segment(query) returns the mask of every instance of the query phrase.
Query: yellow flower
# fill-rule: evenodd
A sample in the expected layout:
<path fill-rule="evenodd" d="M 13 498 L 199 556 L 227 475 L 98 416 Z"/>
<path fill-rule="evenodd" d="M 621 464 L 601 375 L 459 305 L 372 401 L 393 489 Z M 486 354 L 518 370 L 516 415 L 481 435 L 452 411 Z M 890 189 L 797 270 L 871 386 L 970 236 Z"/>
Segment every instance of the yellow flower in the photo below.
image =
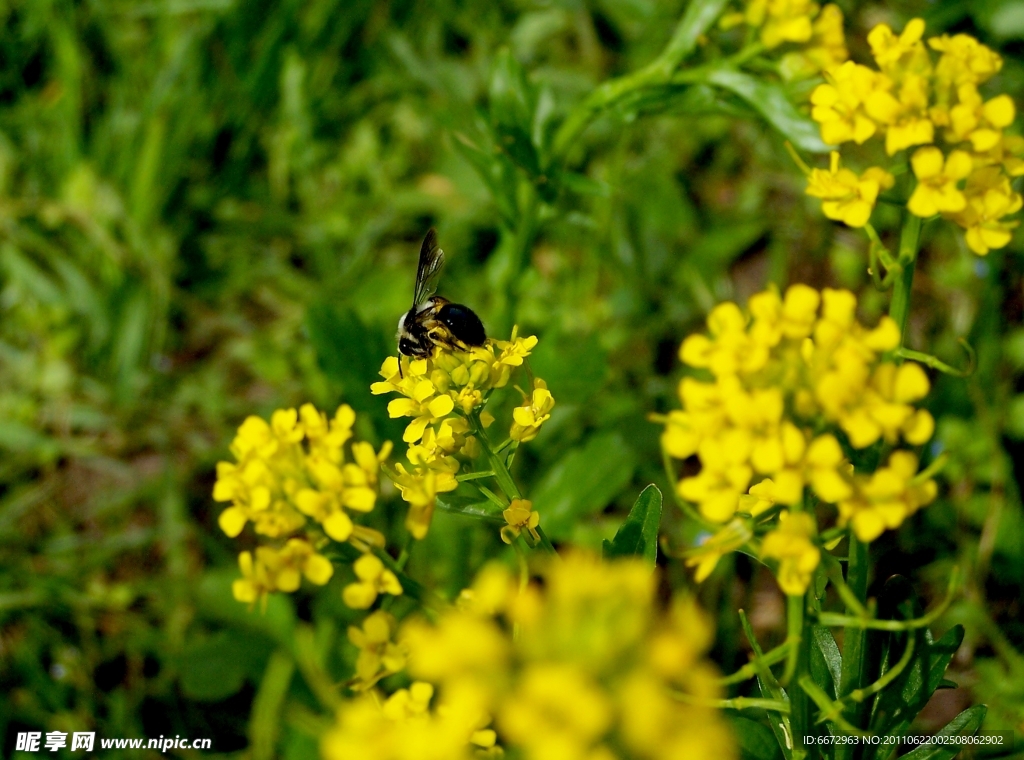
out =
<path fill-rule="evenodd" d="M 1001 174 L 999 167 L 988 167 L 975 171 L 968 180 L 966 191 L 968 202 L 963 211 L 953 217 L 954 221 L 966 230 L 965 239 L 971 250 L 980 255 L 988 254 L 989 250 L 1004 247 L 1011 240 L 1012 230 L 1019 225 L 1019 221 L 1002 221 L 1005 216 L 1016 213 L 1022 206 L 1021 195 L 1012 191 L 1009 178 Z"/>
<path fill-rule="evenodd" d="M 870 167 L 858 177 L 855 173 L 848 169 L 840 168 L 840 156 L 838 152 L 832 151 L 830 170 L 813 169 L 810 176 L 806 194 L 823 199 L 822 210 L 826 217 L 843 222 L 851 227 L 862 227 L 868 222 L 878 196 L 881 190 L 891 188 L 895 181 L 893 176 L 879 167 Z"/>
<path fill-rule="evenodd" d="M 532 509 L 532 502 L 522 499 L 513 499 L 508 509 L 503 511 L 503 516 L 507 524 L 501 528 L 500 535 L 503 542 L 511 545 L 524 529 L 528 532 L 534 544 L 538 543 L 540 539 L 537 529 L 541 515 Z"/>
<path fill-rule="evenodd" d="M 348 639 L 359 651 L 355 669 L 355 678 L 351 686 L 355 691 L 363 691 L 371 688 L 382 678 L 402 670 L 406 667 L 407 655 L 404 647 L 392 642 L 392 638 L 396 628 L 395 617 L 379 609 L 366 617 L 361 628 L 350 626 L 348 630 Z"/>
<path fill-rule="evenodd" d="M 459 485 L 452 473 L 427 468 L 418 468 L 408 471 L 400 463 L 395 466 L 398 476 L 395 480 L 395 485 L 399 488 L 402 498 L 410 505 L 406 521 L 406 527 L 415 539 L 422 539 L 427 533 L 436 503 L 436 494 L 454 490 Z"/>
<path fill-rule="evenodd" d="M 974 83 L 968 83 L 960 86 L 958 90 L 959 103 L 950 109 L 949 116 L 950 128 L 946 138 L 951 142 L 969 141 L 976 152 L 984 152 L 996 147 L 1002 137 L 1002 130 L 1014 122 L 1015 110 L 1013 100 L 1006 94 L 999 95 L 984 103 Z"/>
<path fill-rule="evenodd" d="M 234 581 L 232 585 L 233 596 L 237 601 L 252 604 L 258 600 L 264 601 L 267 595 L 276 589 L 273 583 L 273 579 L 268 575 L 266 566 L 262 563 L 254 562 L 252 552 L 244 551 L 239 554 L 239 567 L 243 577 Z"/>
<path fill-rule="evenodd" d="M 750 526 L 744 520 L 734 519 L 724 527 L 714 534 L 708 537 L 697 547 L 687 552 L 686 566 L 697 567 L 695 574 L 695 580 L 699 583 L 706 579 L 714 569 L 721 558 L 745 545 L 753 536 Z M 754 486 L 751 491 L 758 487 Z"/>
<path fill-rule="evenodd" d="M 908 22 L 901 34 L 897 36 L 887 24 L 878 24 L 869 33 L 867 37 L 874 59 L 882 71 L 888 73 L 901 73 L 908 68 L 917 71 L 930 69 L 930 62 L 925 48 L 921 40 L 925 29 L 925 21 L 919 17 Z"/>
<path fill-rule="evenodd" d="M 667 611 L 657 602 L 657 582 L 639 560 L 603 562 L 589 555 L 572 554 L 543 568 L 544 584 L 518 592 L 508 573 L 487 568 L 487 582 L 476 581 L 473 598 L 488 596 L 491 602 L 444 610 L 434 623 L 416 617 L 404 624 L 401 639 L 409 647 L 409 677 L 433 685 L 432 700 L 425 696 L 414 710 L 408 710 L 409 696 L 396 696 L 395 724 L 388 733 L 393 742 L 406 735 L 403 721 L 419 720 L 423 738 L 431 737 L 440 719 L 456 715 L 474 746 L 500 746 L 522 758 L 605 758 L 627 756 L 666 760 L 679 757 L 708 760 L 734 757 L 734 745 L 726 724 L 716 710 L 700 705 L 684 705 L 669 696 L 669 689 L 704 702 L 720 697 L 714 669 L 704 658 L 714 636 L 707 619 L 690 600 L 676 600 Z M 341 709 L 333 741 L 355 750 L 355 739 L 366 735 L 352 719 L 348 704 Z"/>
<path fill-rule="evenodd" d="M 817 13 L 819 6 L 811 0 L 753 0 L 747 7 L 746 17 L 748 25 L 761 27 L 760 38 L 766 48 L 772 49 L 786 42 L 808 42 L 813 35 L 812 17 Z"/>
<path fill-rule="evenodd" d="M 452 397 L 444 392 L 440 394 L 432 381 L 421 377 L 411 389 L 408 397 L 391 400 L 388 405 L 389 416 L 393 418 L 404 417 L 414 417 L 413 421 L 409 423 L 403 435 L 403 440 L 408 443 L 414 443 L 420 440 L 427 426 L 442 419 L 452 412 L 455 406 Z"/>
<path fill-rule="evenodd" d="M 369 443 L 350 442 L 355 415 L 350 406 L 341 405 L 331 421 L 307 403 L 299 410 L 279 410 L 272 415 L 270 424 L 257 417 L 250 417 L 243 422 L 231 447 L 237 463 L 219 462 L 213 495 L 215 500 L 232 502 L 219 517 L 220 528 L 231 537 L 237 536 L 248 522 L 253 522 L 257 533 L 274 538 L 292 533 L 305 525 L 307 516 L 321 524 L 328 535 L 336 541 L 347 541 L 356 528 L 345 510 L 372 511 L 376 500 L 380 465 L 390 455 L 391 443 L 385 443 L 377 454 Z M 346 462 L 345 445 L 350 445 L 352 461 Z"/>
<path fill-rule="evenodd" d="M 387 569 L 379 558 L 372 554 L 367 553 L 354 562 L 353 569 L 358 580 L 343 589 L 343 599 L 346 605 L 354 609 L 367 609 L 373 604 L 379 594 L 385 593 L 397 596 L 403 594 L 403 589 L 396 576 L 391 570 Z"/>
<path fill-rule="evenodd" d="M 239 564 L 243 577 L 233 582 L 233 595 L 238 601 L 251 603 L 264 598 L 268 593 L 276 591 L 293 592 L 298 589 L 303 575 L 311 582 L 317 585 L 324 585 L 333 576 L 333 567 L 328 559 L 317 553 L 310 543 L 302 539 L 292 538 L 280 549 L 263 546 L 256 548 L 255 562 L 251 553 L 246 551 L 239 554 Z"/>
<path fill-rule="evenodd" d="M 914 153 L 911 162 L 918 183 L 908 203 L 908 209 L 917 216 L 926 218 L 938 213 L 954 213 L 963 210 L 967 203 L 963 192 L 957 188 L 957 183 L 969 175 L 974 165 L 969 154 L 958 150 L 954 151 L 944 160 L 941 151 L 934 147 L 924 147 Z"/>
<path fill-rule="evenodd" d="M 895 528 L 921 507 L 933 501 L 937 493 L 937 485 L 930 479 L 920 481 L 916 478 L 918 463 L 917 457 L 911 452 L 900 450 L 892 453 L 886 467 L 879 469 L 869 477 L 861 476 L 856 477 L 857 489 L 851 497 L 838 503 L 841 526 L 851 523 L 854 532 L 861 541 L 869 542 L 877 538 L 886 528 Z"/>
<path fill-rule="evenodd" d="M 843 15 L 841 10 L 836 4 L 826 4 L 813 22 L 811 39 L 804 49 L 786 54 L 779 63 L 780 71 L 786 79 L 792 79 L 811 76 L 839 65 L 848 60 L 848 51 L 846 46 L 843 25 Z"/>
<path fill-rule="evenodd" d="M 820 124 L 822 141 L 834 146 L 851 140 L 861 145 L 877 132 L 878 126 L 865 110 L 866 102 L 888 84 L 882 75 L 865 66 L 847 61 L 825 72 L 827 83 L 817 86 L 811 95 L 812 118 Z"/>
<path fill-rule="evenodd" d="M 969 35 L 958 34 L 953 36 L 945 35 L 929 39 L 928 44 L 933 50 L 939 51 L 941 55 L 935 69 L 936 78 L 946 86 L 958 87 L 964 84 L 982 84 L 1002 68 L 1002 60 L 999 55 Z"/>
<path fill-rule="evenodd" d="M 542 424 L 550 418 L 550 412 L 555 403 L 543 380 L 537 379 L 529 402 L 518 407 L 513 410 L 513 423 L 510 433 L 512 440 L 526 442 L 533 440 L 537 435 Z"/>
<path fill-rule="evenodd" d="M 793 513 L 785 512 L 780 513 L 778 527 L 764 537 L 762 544 L 762 556 L 779 560 L 778 582 L 784 593 L 791 596 L 801 595 L 805 593 L 820 561 L 820 550 L 810 540 L 815 534 L 815 526 L 813 517 L 807 513 L 799 512 Z"/>
<path fill-rule="evenodd" d="M 787 289 L 782 300 L 774 288 L 751 296 L 748 305 L 754 321 L 750 330 L 751 336 L 759 345 L 776 346 L 783 337 L 790 339 L 803 339 L 811 334 L 820 302 L 820 294 L 814 289 L 802 284 L 794 284 Z"/>
<path fill-rule="evenodd" d="M 755 344 L 746 333 L 746 318 L 735 303 L 725 302 L 714 307 L 707 319 L 707 325 L 712 338 L 697 334 L 689 336 L 680 347 L 680 357 L 684 363 L 697 368 L 707 368 L 717 376 L 754 371 L 762 367 L 768 356 L 767 348 Z"/>
<path fill-rule="evenodd" d="M 724 522 L 730 519 L 736 511 L 740 496 L 746 492 L 754 472 L 747 462 L 750 448 L 746 436 L 736 430 L 732 435 L 702 442 L 699 451 L 702 467 L 701 471 L 695 476 L 682 479 L 678 485 L 678 493 L 685 500 L 697 503 L 702 515 L 715 522 Z"/>

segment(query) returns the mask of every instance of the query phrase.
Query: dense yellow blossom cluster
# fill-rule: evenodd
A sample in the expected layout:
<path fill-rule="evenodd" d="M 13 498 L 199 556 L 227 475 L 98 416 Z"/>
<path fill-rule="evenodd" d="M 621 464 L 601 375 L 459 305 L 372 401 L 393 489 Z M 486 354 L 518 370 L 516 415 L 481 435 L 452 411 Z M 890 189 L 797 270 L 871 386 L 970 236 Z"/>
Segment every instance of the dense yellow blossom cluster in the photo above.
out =
<path fill-rule="evenodd" d="M 484 408 L 492 391 L 508 386 L 513 371 L 522 365 L 538 342 L 535 336 L 520 337 L 514 328 L 510 341 L 488 340 L 485 345 L 465 351 L 451 351 L 439 346 L 430 358 L 387 357 L 379 373 L 384 380 L 371 384 L 372 394 L 397 393 L 401 395 L 388 403 L 388 411 L 391 418 L 411 417 L 402 438 L 409 446 L 407 456 L 409 464 L 397 464 L 395 482 L 409 507 L 406 526 L 415 538 L 422 539 L 428 531 L 438 494 L 454 490 L 458 484 L 456 478 L 464 460 L 470 460 L 482 453 L 478 435 L 493 422 L 493 418 Z M 511 441 L 529 442 L 538 434 L 540 426 L 549 418 L 555 401 L 542 380 L 536 379 L 532 393 L 514 412 L 509 437 Z"/>
<path fill-rule="evenodd" d="M 282 546 L 259 546 L 254 553 L 242 552 L 238 560 L 243 577 L 234 583 L 235 598 L 252 603 L 273 591 L 296 591 L 303 575 L 313 584 L 324 585 L 334 573 L 330 562 L 314 549 L 327 539 L 349 543 L 364 552 L 385 543 L 381 533 L 356 523 L 352 517 L 372 511 L 377 501 L 379 468 L 390 452 L 391 444 L 386 442 L 378 453 L 367 442 L 350 442 L 355 415 L 350 406 L 341 405 L 331 420 L 308 403 L 299 409 L 276 410 L 269 422 L 252 415 L 243 422 L 230 448 L 236 462 L 218 462 L 214 500 L 231 503 L 219 516 L 219 525 L 228 536 L 236 538 L 250 521 L 258 535 L 279 540 L 289 537 Z M 304 537 L 290 537 L 301 530 Z"/>
<path fill-rule="evenodd" d="M 826 81 L 811 92 L 812 118 L 819 123 L 823 141 L 833 145 L 883 138 L 887 155 L 916 147 L 909 160 L 917 184 L 908 202 L 909 212 L 924 219 L 940 214 L 965 229 L 967 245 L 978 255 L 1006 245 L 1017 222 L 1005 219 L 1022 208 L 1022 197 L 1011 188 L 1011 179 L 1024 174 L 1024 139 L 1004 132 L 1015 120 L 1015 104 L 1007 93 L 985 99 L 978 89 L 1001 69 L 1002 59 L 968 34 L 944 35 L 923 41 L 925 21 L 913 18 L 899 36 L 886 24 L 877 25 L 867 36 L 877 69 L 846 60 L 824 69 Z M 861 174 L 840 167 L 839 157 L 834 152 L 830 169 L 812 171 L 806 192 L 823 200 L 824 215 L 854 227 L 865 226 L 879 192 L 893 185 L 892 175 L 880 167 L 871 167 Z"/>
<path fill-rule="evenodd" d="M 714 669 L 704 657 L 713 637 L 707 620 L 691 602 L 679 599 L 665 612 L 656 605 L 656 577 L 638 560 L 603 563 L 588 555 L 574 554 L 548 564 L 543 587 L 531 586 L 520 592 L 503 567 L 486 566 L 458 605 L 432 623 L 417 617 L 404 624 L 397 643 L 414 683 L 387 696 L 373 693 L 346 702 L 338 712 L 336 725 L 321 740 L 325 760 L 360 757 L 366 760 L 387 760 L 413 757 L 454 759 L 499 756 L 503 749 L 527 760 L 633 758 L 696 760 L 734 757 L 734 744 L 726 723 L 715 709 L 681 702 L 680 697 L 706 701 L 718 695 Z M 380 669 L 375 662 L 366 669 L 372 679 Z"/>
<path fill-rule="evenodd" d="M 780 71 L 788 78 L 808 77 L 846 61 L 848 56 L 843 27 L 843 13 L 837 5 L 827 3 L 824 7 L 810 0 L 748 0 L 743 11 L 726 14 L 720 24 L 726 28 L 741 23 L 757 29 L 761 44 L 770 51 L 788 43 L 796 45 L 798 49 L 785 53 L 779 64 Z"/>
<path fill-rule="evenodd" d="M 895 527 L 936 495 L 933 481 L 918 479 L 916 455 L 906 450 L 893 451 L 888 466 L 869 476 L 854 472 L 842 445 L 858 451 L 883 440 L 889 446 L 924 444 L 935 430 L 931 413 L 916 406 L 929 392 L 929 380 L 921 367 L 913 362 L 898 364 L 886 355 L 899 345 L 899 330 L 888 316 L 871 330 L 856 321 L 856 299 L 851 292 L 794 285 L 782 297 L 772 289 L 751 297 L 746 314 L 734 303 L 720 304 L 706 320 L 710 335 L 696 334 L 685 339 L 679 352 L 684 363 L 711 376 L 707 379 L 685 376 L 678 387 L 682 408 L 663 416 L 662 446 L 673 459 L 698 458 L 701 471 L 681 479 L 676 487 L 682 499 L 696 504 L 701 514 L 712 523 L 729 523 L 689 557 L 700 578 L 706 577 L 719 557 L 747 543 L 754 532 L 743 520 L 730 522 L 737 513 L 757 519 L 777 507 L 802 508 L 808 488 L 820 501 L 836 505 L 841 526 L 850 523 L 860 540 L 871 541 L 885 529 Z M 795 513 L 776 538 L 763 541 L 764 554 L 781 560 L 788 588 L 798 588 L 817 564 L 817 548 L 807 549 L 817 530 Z"/>

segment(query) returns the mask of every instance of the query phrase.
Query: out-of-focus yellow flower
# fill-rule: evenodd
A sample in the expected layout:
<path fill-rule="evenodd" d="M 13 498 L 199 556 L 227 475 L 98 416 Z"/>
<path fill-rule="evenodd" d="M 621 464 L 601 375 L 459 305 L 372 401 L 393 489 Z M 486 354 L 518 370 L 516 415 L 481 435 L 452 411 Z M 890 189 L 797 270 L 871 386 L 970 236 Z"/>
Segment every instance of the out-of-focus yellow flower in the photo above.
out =
<path fill-rule="evenodd" d="M 820 550 L 811 540 L 816 531 L 813 516 L 802 512 L 781 512 L 778 527 L 765 536 L 762 543 L 762 556 L 779 560 L 778 582 L 784 593 L 791 596 L 801 595 L 805 593 L 820 561 Z"/>
<path fill-rule="evenodd" d="M 811 0 L 752 0 L 747 4 L 745 19 L 748 25 L 761 28 L 760 39 L 767 49 L 772 49 L 786 42 L 804 43 L 810 40 L 813 33 L 812 17 L 818 13 L 819 5 Z"/>
<path fill-rule="evenodd" d="M 379 558 L 372 554 L 366 553 L 353 563 L 353 569 L 358 580 L 346 586 L 343 590 L 343 599 L 346 605 L 354 609 L 367 609 L 373 604 L 379 594 L 385 593 L 397 596 L 403 593 L 402 587 L 397 577 L 391 570 L 387 569 Z"/>
<path fill-rule="evenodd" d="M 701 705 L 720 696 L 715 671 L 705 657 L 714 637 L 707 619 L 690 600 L 676 600 L 667 611 L 658 604 L 655 579 L 641 561 L 629 560 L 605 563 L 586 555 L 573 554 L 546 567 L 543 587 L 531 586 L 520 594 L 508 571 L 489 566 L 474 585 L 473 603 L 444 611 L 434 623 L 417 617 L 404 623 L 400 639 L 408 649 L 408 672 L 414 684 L 384 699 L 381 708 L 361 698 L 343 702 L 335 726 L 323 737 L 322 752 L 327 760 L 401 758 L 468 758 L 481 747 L 498 757 L 496 747 L 526 758 L 607 758 L 623 756 L 668 760 L 682 757 L 704 760 L 735 757 L 735 746 L 727 725 L 717 710 Z M 698 704 L 683 704 L 671 697 L 670 690 L 694 696 Z"/>
<path fill-rule="evenodd" d="M 540 541 L 540 536 L 537 530 L 540 519 L 540 514 L 532 509 L 532 502 L 522 499 L 514 499 L 506 510 L 502 513 L 507 524 L 501 528 L 500 534 L 502 541 L 507 544 L 512 544 L 524 529 L 529 534 L 534 544 Z"/>
<path fill-rule="evenodd" d="M 779 70 L 787 80 L 812 76 L 840 65 L 848 59 L 848 50 L 846 46 L 843 25 L 843 15 L 841 10 L 836 4 L 826 4 L 813 21 L 811 38 L 802 49 L 788 53 L 780 60 Z"/>
<path fill-rule="evenodd" d="M 937 486 L 932 479 L 920 480 L 917 476 L 918 458 L 910 451 L 896 451 L 890 456 L 887 466 L 878 470 L 870 476 L 859 476 L 855 478 L 856 488 L 852 496 L 839 502 L 840 524 L 851 524 L 854 532 L 861 541 L 872 541 L 888 528 L 896 528 L 921 507 L 931 503 L 937 494 Z"/>
<path fill-rule="evenodd" d="M 706 579 L 716 567 L 719 560 L 727 554 L 731 553 L 745 545 L 753 536 L 750 526 L 745 520 L 735 519 L 714 534 L 708 537 L 698 546 L 687 552 L 686 566 L 696 567 L 695 580 L 699 583 Z"/>
<path fill-rule="evenodd" d="M 823 199 L 822 210 L 826 217 L 843 222 L 851 227 L 862 227 L 868 222 L 878 196 L 881 191 L 892 187 L 895 181 L 892 175 L 879 167 L 870 167 L 859 176 L 849 169 L 840 167 L 840 154 L 836 151 L 832 151 L 829 170 L 813 169 L 806 190 L 806 194 Z"/>
<path fill-rule="evenodd" d="M 930 38 L 928 42 L 929 47 L 941 53 L 939 60 L 935 67 L 936 79 L 945 87 L 958 87 L 964 84 L 982 84 L 1001 69 L 1002 63 L 1000 56 L 971 36 L 964 34 L 946 35 Z"/>
<path fill-rule="evenodd" d="M 518 407 L 513 410 L 513 423 L 510 433 L 512 440 L 526 442 L 534 439 L 537 435 L 542 424 L 550 418 L 550 413 L 554 405 L 554 399 L 543 380 L 537 379 L 535 383 L 534 389 L 528 402 Z"/>
<path fill-rule="evenodd" d="M 980 255 L 985 255 L 992 249 L 1002 248 L 1009 243 L 1013 231 L 1019 224 L 1019 220 L 1003 221 L 1004 217 L 1019 211 L 1022 206 L 1021 194 L 1013 192 L 1009 179 L 1001 173 L 998 167 L 987 167 L 974 172 L 969 179 L 965 190 L 967 205 L 961 212 L 952 218 L 966 230 L 965 240 L 972 251 Z"/>
<path fill-rule="evenodd" d="M 302 575 L 316 585 L 325 585 L 333 575 L 333 567 L 328 559 L 318 553 L 307 540 L 292 538 L 281 549 L 265 546 L 257 547 L 254 560 L 251 552 L 245 551 L 239 555 L 239 564 L 243 577 L 233 582 L 232 590 L 235 598 L 241 602 L 252 603 L 275 591 L 292 592 L 298 590 Z"/>
<path fill-rule="evenodd" d="M 348 639 L 359 651 L 355 669 L 355 678 L 351 686 L 355 691 L 364 691 L 371 688 L 382 678 L 403 670 L 406 665 L 407 655 L 404 647 L 393 642 L 392 638 L 396 629 L 396 622 L 393 616 L 386 612 L 378 610 L 366 617 L 361 627 L 349 626 L 348 631 Z"/>
<path fill-rule="evenodd" d="M 941 151 L 937 148 L 930 146 L 916 150 L 911 161 L 918 184 L 908 203 L 908 209 L 917 216 L 926 218 L 938 213 L 955 213 L 963 210 L 966 205 L 966 199 L 962 191 L 956 185 L 970 174 L 973 164 L 970 155 L 963 151 L 953 151 L 945 160 Z"/>

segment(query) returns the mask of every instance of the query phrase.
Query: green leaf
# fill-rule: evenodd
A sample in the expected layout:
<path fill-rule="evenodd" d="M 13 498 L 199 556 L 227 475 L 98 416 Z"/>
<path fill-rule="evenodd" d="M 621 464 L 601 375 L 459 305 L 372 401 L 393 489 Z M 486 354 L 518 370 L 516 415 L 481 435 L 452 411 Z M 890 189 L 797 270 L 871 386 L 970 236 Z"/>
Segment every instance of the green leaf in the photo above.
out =
<path fill-rule="evenodd" d="M 524 71 L 509 49 L 505 48 L 498 52 L 493 63 L 489 85 L 490 115 L 500 149 L 506 152 L 516 164 L 535 177 L 541 173 L 541 164 L 532 136 L 536 95 L 527 80 Z"/>
<path fill-rule="evenodd" d="M 635 454 L 618 433 L 603 433 L 591 437 L 584 446 L 571 450 L 546 473 L 534 491 L 534 505 L 541 515 L 541 525 L 552 539 L 566 539 L 577 519 L 602 511 L 631 479 L 635 466 Z"/>
<path fill-rule="evenodd" d="M 233 580 L 241 576 L 236 567 L 208 572 L 200 582 L 196 590 L 197 607 L 205 618 L 264 633 L 276 641 L 286 646 L 290 646 L 294 635 L 295 615 L 291 599 L 283 594 L 272 594 L 268 596 L 265 612 L 258 604 L 252 608 L 234 599 L 231 588 Z"/>
<path fill-rule="evenodd" d="M 237 642 L 235 637 L 226 632 L 222 632 L 209 639 L 187 648 L 180 659 L 181 677 L 180 682 L 183 694 L 189 698 L 201 701 L 219 701 L 233 695 L 241 688 L 245 675 L 242 659 L 237 656 Z"/>
<path fill-rule="evenodd" d="M 983 705 L 976 705 L 963 711 L 938 732 L 937 736 L 974 736 L 980 728 L 987 712 L 987 707 Z M 919 746 L 910 752 L 902 756 L 902 760 L 951 760 L 963 750 L 964 745 L 953 744 L 949 745 L 926 745 Z"/>
<path fill-rule="evenodd" d="M 783 756 L 772 732 L 769 728 L 754 720 L 736 715 L 728 714 L 728 719 L 732 727 L 740 753 L 741 760 L 780 760 Z"/>
<path fill-rule="evenodd" d="M 913 721 L 942 681 L 949 663 L 961 644 L 964 634 L 964 628 L 957 624 L 936 641 L 930 641 L 926 629 L 916 632 L 916 648 L 914 658 L 903 673 L 878 696 L 870 730 L 882 736 L 901 736 L 906 734 Z"/>
<path fill-rule="evenodd" d="M 355 313 L 324 300 L 309 305 L 304 324 L 321 368 L 331 379 L 341 384 L 346 402 L 358 411 L 366 411 L 371 404 L 368 388 L 376 379 L 382 357 L 386 355 L 386 350 L 376 332 L 368 329 Z"/>
<path fill-rule="evenodd" d="M 842 656 L 830 628 L 823 626 L 812 626 L 812 640 L 814 645 L 810 651 L 810 665 L 812 678 L 832 699 L 836 699 L 836 691 L 841 680 Z"/>
<path fill-rule="evenodd" d="M 658 535 L 662 510 L 663 497 L 658 487 L 652 484 L 644 489 L 637 499 L 624 522 L 616 533 L 612 541 L 603 540 L 603 553 L 604 559 L 627 556 L 640 557 L 653 569 L 656 563 Z"/>
<path fill-rule="evenodd" d="M 827 153 L 830 149 L 820 138 L 817 124 L 799 113 L 780 86 L 729 68 L 711 70 L 707 76 L 708 82 L 732 92 L 750 104 L 777 130 L 797 148 L 814 153 Z"/>
<path fill-rule="evenodd" d="M 500 522 L 504 519 L 497 505 L 482 495 L 478 490 L 467 484 L 463 484 L 457 489 L 451 492 L 438 494 L 436 500 L 437 508 L 447 512 L 469 516 L 474 518 Z"/>
<path fill-rule="evenodd" d="M 281 650 L 273 654 L 268 662 L 255 698 L 250 716 L 249 731 L 250 744 L 253 760 L 270 760 L 276 756 L 276 748 L 281 726 L 281 709 L 294 673 L 295 664 L 291 657 Z"/>

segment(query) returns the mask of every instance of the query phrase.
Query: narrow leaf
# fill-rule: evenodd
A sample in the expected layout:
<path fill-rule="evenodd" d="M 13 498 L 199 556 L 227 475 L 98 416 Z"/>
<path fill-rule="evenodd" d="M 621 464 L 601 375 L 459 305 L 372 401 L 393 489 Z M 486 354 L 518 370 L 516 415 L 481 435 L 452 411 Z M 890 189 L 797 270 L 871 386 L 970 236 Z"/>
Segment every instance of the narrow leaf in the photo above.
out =
<path fill-rule="evenodd" d="M 983 705 L 976 705 L 962 712 L 938 732 L 938 736 L 974 736 L 980 728 L 987 712 L 987 707 Z M 924 744 L 902 756 L 902 760 L 951 760 L 963 750 L 965 745 L 959 744 L 940 745 L 932 744 Z"/>
<path fill-rule="evenodd" d="M 820 139 L 818 127 L 814 122 L 799 113 L 780 86 L 732 69 L 723 68 L 710 71 L 706 80 L 733 93 L 747 102 L 759 112 L 769 123 L 798 148 L 812 153 L 826 153 L 831 149 Z"/>
<path fill-rule="evenodd" d="M 646 487 L 638 497 L 626 519 L 611 542 L 603 541 L 603 554 L 605 559 L 626 556 L 642 557 L 651 568 L 656 565 L 658 532 L 661 518 L 663 498 L 659 489 L 653 484 Z"/>
<path fill-rule="evenodd" d="M 771 730 L 759 722 L 745 717 L 729 714 L 728 718 L 738 745 L 741 760 L 781 760 L 783 756 Z"/>

